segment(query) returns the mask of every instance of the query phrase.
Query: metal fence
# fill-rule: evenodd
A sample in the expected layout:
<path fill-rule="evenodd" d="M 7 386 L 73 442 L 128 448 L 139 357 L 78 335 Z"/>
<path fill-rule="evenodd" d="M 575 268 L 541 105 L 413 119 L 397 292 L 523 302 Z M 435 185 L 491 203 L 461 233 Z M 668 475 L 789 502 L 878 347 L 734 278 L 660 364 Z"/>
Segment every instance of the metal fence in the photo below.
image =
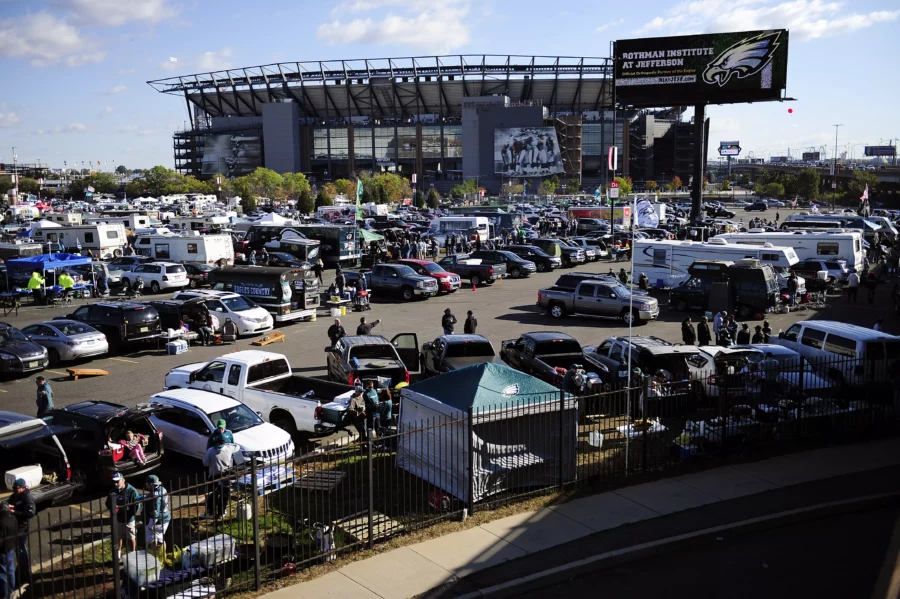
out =
<path fill-rule="evenodd" d="M 652 376 L 635 374 L 635 386 L 613 385 L 603 392 L 572 396 L 561 392 L 523 397 L 462 411 L 452 410 L 412 420 L 413 404 L 402 406 L 399 422 L 374 434 L 367 443 L 359 439 L 275 463 L 262 463 L 255 458 L 221 478 L 207 480 L 200 475 L 167 483 L 172 519 L 165 536 L 166 553 L 157 569 L 143 553 L 132 553 L 129 539 L 124 539 L 126 567 L 118 567 L 118 544 L 124 530 L 109 526 L 115 515 L 102 498 L 76 506 L 44 510 L 33 520 L 29 540 L 33 597 L 192 596 L 253 590 L 292 573 L 412 531 L 537 494 L 580 487 L 596 490 L 660 472 L 792 450 L 817 441 L 837 443 L 896 433 L 900 405 L 894 382 L 897 377 L 893 359 L 861 361 L 847 357 L 812 363 L 790 360 L 757 364 L 734 357 L 675 374 L 662 366 L 643 365 Z M 141 498 L 136 547 L 145 551 L 146 498 Z"/>

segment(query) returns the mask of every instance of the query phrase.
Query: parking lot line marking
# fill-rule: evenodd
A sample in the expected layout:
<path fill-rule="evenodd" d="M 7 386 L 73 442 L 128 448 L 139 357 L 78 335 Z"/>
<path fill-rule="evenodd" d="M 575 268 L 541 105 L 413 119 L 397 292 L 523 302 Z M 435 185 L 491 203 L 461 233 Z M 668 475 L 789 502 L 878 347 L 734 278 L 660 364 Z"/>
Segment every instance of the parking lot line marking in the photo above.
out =
<path fill-rule="evenodd" d="M 51 370 L 48 369 L 44 371 L 47 372 L 48 372 L 65 376 L 69 375 L 68 374 L 68 373 Z"/>
<path fill-rule="evenodd" d="M 112 360 L 129 363 L 139 363 L 139 362 L 132 360 L 116 358 L 110 358 L 108 359 Z"/>
<path fill-rule="evenodd" d="M 8 391 L 0 389 L 0 392 L 4 393 L 8 393 Z"/>

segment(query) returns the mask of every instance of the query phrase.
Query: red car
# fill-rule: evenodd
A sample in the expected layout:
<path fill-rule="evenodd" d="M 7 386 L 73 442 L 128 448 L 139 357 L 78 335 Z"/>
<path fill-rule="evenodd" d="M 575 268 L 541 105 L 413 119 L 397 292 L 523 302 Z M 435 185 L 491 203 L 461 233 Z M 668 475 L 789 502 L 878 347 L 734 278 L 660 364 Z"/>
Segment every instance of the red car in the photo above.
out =
<path fill-rule="evenodd" d="M 450 293 L 457 291 L 460 287 L 460 278 L 457 274 L 446 271 L 441 266 L 434 262 L 426 260 L 402 259 L 396 263 L 410 266 L 418 275 L 429 276 L 437 280 L 439 291 L 444 291 Z"/>

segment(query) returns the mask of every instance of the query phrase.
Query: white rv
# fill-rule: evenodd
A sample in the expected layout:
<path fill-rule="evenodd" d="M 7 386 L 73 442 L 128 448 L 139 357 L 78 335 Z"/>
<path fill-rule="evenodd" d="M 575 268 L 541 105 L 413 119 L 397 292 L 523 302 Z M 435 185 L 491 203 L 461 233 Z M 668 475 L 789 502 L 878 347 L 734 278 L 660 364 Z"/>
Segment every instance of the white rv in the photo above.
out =
<path fill-rule="evenodd" d="M 44 215 L 44 219 L 54 223 L 58 223 L 65 226 L 75 226 L 84 224 L 83 215 L 79 212 L 64 212 L 62 213 L 48 213 Z"/>
<path fill-rule="evenodd" d="M 865 253 L 863 248 L 862 235 L 859 230 L 838 228 L 820 231 L 767 232 L 763 229 L 753 229 L 745 233 L 728 233 L 718 235 L 712 239 L 724 239 L 731 243 L 758 245 L 770 244 L 776 246 L 790 247 L 794 250 L 800 261 L 811 260 L 844 260 L 849 268 L 862 269 Z"/>
<path fill-rule="evenodd" d="M 688 269 L 696 260 L 719 260 L 736 261 L 747 258 L 754 258 L 763 263 L 772 265 L 778 277 L 780 288 L 786 289 L 790 266 L 799 262 L 797 255 L 791 247 L 778 247 L 771 244 L 755 245 L 730 243 L 718 236 L 712 238 L 707 242 L 699 242 L 672 240 L 637 240 L 633 246 L 634 273 L 645 273 L 652 286 L 659 288 L 674 288 L 690 278 Z M 798 293 L 805 293 L 805 280 L 798 276 Z"/>
<path fill-rule="evenodd" d="M 97 257 L 103 259 L 121 256 L 126 239 L 125 227 L 121 224 L 100 224 L 73 226 L 69 227 L 37 228 L 33 229 L 32 240 L 36 243 L 62 243 L 69 252 L 76 252 L 79 244 L 84 255 L 89 250 Z"/>
<path fill-rule="evenodd" d="M 103 215 L 96 217 L 88 217 L 88 224 L 121 224 L 126 228 L 133 231 L 142 228 L 148 228 L 152 226 L 150 216 L 144 214 L 135 213 L 125 216 L 119 216 Z"/>
<path fill-rule="evenodd" d="M 140 235 L 135 242 L 134 247 L 137 253 L 162 261 L 214 264 L 221 259 L 225 259 L 229 265 L 234 263 L 234 255 L 232 239 L 231 235 L 205 235 L 201 236 L 196 231 L 182 235 Z"/>
<path fill-rule="evenodd" d="M 177 216 L 169 219 L 168 224 L 168 228 L 174 231 L 183 231 L 218 230 L 229 227 L 231 223 L 227 216 L 215 215 L 195 215 L 191 216 Z"/>

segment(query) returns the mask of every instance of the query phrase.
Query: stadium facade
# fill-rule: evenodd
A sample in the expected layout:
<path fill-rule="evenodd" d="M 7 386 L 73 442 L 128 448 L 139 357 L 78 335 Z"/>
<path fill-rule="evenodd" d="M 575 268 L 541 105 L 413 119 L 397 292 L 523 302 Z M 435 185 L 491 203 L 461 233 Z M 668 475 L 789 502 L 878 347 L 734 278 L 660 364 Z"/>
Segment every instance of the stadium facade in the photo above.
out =
<path fill-rule="evenodd" d="M 562 180 L 580 178 L 587 190 L 608 180 L 606 153 L 611 146 L 619 147 L 620 174 L 629 172 L 629 129 L 638 113 L 614 110 L 612 61 L 608 58 L 467 55 L 380 59 L 282 63 L 175 77 L 147 82 L 158 92 L 182 96 L 192 125 L 174 134 L 175 170 L 205 179 L 217 172 L 236 177 L 262 166 L 281 172 L 302 172 L 318 181 L 354 176 L 358 171 L 393 172 L 409 177 L 416 173 L 419 190 L 433 185 L 443 192 L 461 179 L 474 178 L 492 194 L 499 191 L 504 181 L 528 176 L 535 190 L 541 178 L 555 174 Z"/>

